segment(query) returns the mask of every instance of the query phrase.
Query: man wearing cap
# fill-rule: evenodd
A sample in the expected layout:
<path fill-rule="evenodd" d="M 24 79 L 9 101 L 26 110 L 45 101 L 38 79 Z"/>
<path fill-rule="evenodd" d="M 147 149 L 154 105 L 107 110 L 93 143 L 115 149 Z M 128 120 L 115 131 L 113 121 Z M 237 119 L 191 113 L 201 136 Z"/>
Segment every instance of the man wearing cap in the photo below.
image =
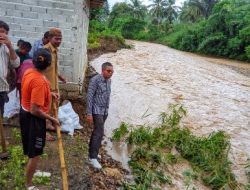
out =
<path fill-rule="evenodd" d="M 44 73 L 47 78 L 49 81 L 50 82 L 52 91 L 58 94 L 59 97 L 59 90 L 58 81 L 58 77 L 62 82 L 66 83 L 66 80 L 59 74 L 58 69 L 58 48 L 61 44 L 62 38 L 62 34 L 60 29 L 56 28 L 53 28 L 49 30 L 49 43 L 44 46 L 45 49 L 49 50 L 50 54 L 51 52 L 52 61 L 51 59 L 51 64 L 48 68 Z M 53 99 L 50 108 L 50 113 L 51 115 L 55 115 L 55 113 L 53 113 L 53 109 L 56 105 L 54 100 Z M 47 128 L 54 130 L 53 129 L 53 128 L 48 121 Z"/>

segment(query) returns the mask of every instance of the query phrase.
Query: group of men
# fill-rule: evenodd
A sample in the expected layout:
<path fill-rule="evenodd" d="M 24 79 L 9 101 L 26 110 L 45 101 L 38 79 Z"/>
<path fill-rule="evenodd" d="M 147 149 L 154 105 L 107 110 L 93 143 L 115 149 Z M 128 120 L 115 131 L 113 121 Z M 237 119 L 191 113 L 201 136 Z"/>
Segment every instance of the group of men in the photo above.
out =
<path fill-rule="evenodd" d="M 57 28 L 53 28 L 46 32 L 42 40 L 36 41 L 32 48 L 30 42 L 18 41 L 18 49 L 15 51 L 8 36 L 9 28 L 8 24 L 0 20 L 0 107 L 1 117 L 3 117 L 4 109 L 4 105 L 8 100 L 9 85 L 7 79 L 7 74 L 9 69 L 15 69 L 17 72 L 17 87 L 20 92 L 20 102 L 21 106 L 20 113 L 20 123 L 23 148 L 23 153 L 29 157 L 26 170 L 26 179 L 25 184 L 28 189 L 36 189 L 32 184 L 32 179 L 36 170 L 37 164 L 45 146 L 46 134 L 46 126 L 50 125 L 55 127 L 59 126 L 59 122 L 55 117 L 58 108 L 59 98 L 59 94 L 58 79 L 65 83 L 66 81 L 58 72 L 58 48 L 61 44 L 62 38 L 61 30 Z M 104 123 L 108 115 L 108 111 L 110 99 L 111 87 L 111 77 L 113 73 L 113 67 L 111 63 L 107 62 L 102 64 L 102 73 L 95 76 L 90 80 L 87 98 L 87 121 L 94 126 L 89 145 L 89 157 L 90 163 L 94 168 L 101 169 L 101 165 L 97 160 L 104 132 Z"/>

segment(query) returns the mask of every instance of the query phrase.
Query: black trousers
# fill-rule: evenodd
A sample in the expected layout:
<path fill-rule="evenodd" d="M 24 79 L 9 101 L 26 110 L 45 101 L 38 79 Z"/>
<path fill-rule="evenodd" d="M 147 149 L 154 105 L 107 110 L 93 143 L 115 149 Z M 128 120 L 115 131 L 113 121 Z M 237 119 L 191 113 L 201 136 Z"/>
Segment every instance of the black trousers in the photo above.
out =
<path fill-rule="evenodd" d="M 7 92 L 0 92 L 0 113 L 1 111 L 0 115 L 3 116 L 4 112 L 4 104 L 8 102 L 9 101 L 8 94 Z"/>
<path fill-rule="evenodd" d="M 93 119 L 94 125 L 92 133 L 89 144 L 89 158 L 92 159 L 97 159 L 97 158 L 101 144 L 104 133 L 104 124 L 106 119 L 108 115 L 103 115 L 95 114 L 94 116 L 93 114 Z"/>

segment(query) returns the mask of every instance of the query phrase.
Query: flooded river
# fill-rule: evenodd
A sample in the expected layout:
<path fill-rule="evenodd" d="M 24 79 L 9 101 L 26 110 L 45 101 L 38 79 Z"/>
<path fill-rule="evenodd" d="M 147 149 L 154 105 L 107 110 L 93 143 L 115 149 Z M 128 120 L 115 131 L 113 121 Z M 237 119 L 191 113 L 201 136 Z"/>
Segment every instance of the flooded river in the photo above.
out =
<path fill-rule="evenodd" d="M 134 48 L 130 49 L 123 49 L 115 53 L 104 54 L 90 63 L 99 73 L 101 70 L 101 64 L 106 61 L 113 63 L 115 72 L 112 78 L 112 89 L 111 102 L 109 114 L 106 124 L 105 135 L 110 138 L 112 130 L 118 127 L 120 122 L 123 121 L 133 124 L 153 123 L 157 121 L 159 113 L 167 110 L 169 103 L 182 103 L 189 113 L 183 121 L 192 131 L 195 135 L 206 135 L 214 131 L 223 130 L 231 137 L 230 141 L 232 145 L 230 153 L 230 159 L 233 163 L 232 169 L 239 181 L 245 184 L 247 183 L 247 179 L 245 175 L 245 170 L 243 165 L 250 156 L 250 76 L 244 75 L 231 68 L 230 65 L 235 65 L 234 61 L 229 61 L 203 57 L 175 50 L 162 45 L 143 42 L 138 42 L 132 41 Z M 109 150 L 115 158 L 125 163 L 128 159 L 126 145 L 121 145 L 120 149 L 115 148 L 108 143 Z M 250 64 L 246 65 L 238 63 L 245 70 L 250 70 Z M 151 116 L 142 119 L 142 115 L 146 111 Z M 224 65 L 229 63 L 229 67 Z"/>

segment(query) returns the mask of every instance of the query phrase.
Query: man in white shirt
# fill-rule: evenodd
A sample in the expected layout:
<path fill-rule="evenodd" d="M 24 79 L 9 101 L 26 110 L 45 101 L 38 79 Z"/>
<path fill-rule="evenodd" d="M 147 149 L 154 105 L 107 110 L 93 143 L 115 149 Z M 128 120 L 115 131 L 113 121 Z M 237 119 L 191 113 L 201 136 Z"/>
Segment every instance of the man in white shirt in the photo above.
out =
<path fill-rule="evenodd" d="M 20 59 L 19 58 L 16 54 L 11 42 L 8 37 L 9 27 L 6 23 L 0 20 L 0 107 L 1 115 L 0 115 L 2 118 L 4 111 L 4 105 L 7 101 L 8 103 L 8 97 L 7 95 L 9 91 L 9 86 L 7 80 L 8 67 L 12 68 L 16 68 L 19 67 L 20 63 Z"/>
<path fill-rule="evenodd" d="M 4 104 L 9 101 L 8 100 L 9 85 L 7 81 L 8 67 L 11 68 L 15 68 L 19 67 L 20 63 L 20 59 L 19 58 L 16 54 L 11 42 L 8 37 L 9 27 L 6 23 L 0 20 L 0 117 L 3 117 L 4 109 Z M 3 158 L 7 157 L 5 138 L 4 137 L 2 126 L 0 126 L 1 130 L 1 134 L 2 148 L 2 154 L 0 154 L 0 158 Z"/>

